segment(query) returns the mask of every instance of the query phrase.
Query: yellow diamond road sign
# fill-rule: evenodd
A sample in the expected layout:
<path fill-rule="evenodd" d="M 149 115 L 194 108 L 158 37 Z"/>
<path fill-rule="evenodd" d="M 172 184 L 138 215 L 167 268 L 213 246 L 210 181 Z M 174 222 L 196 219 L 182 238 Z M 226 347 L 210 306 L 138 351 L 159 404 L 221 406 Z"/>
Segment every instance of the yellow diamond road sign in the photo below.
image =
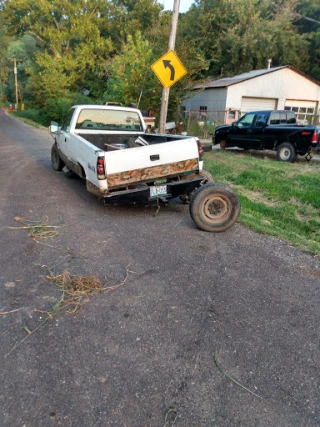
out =
<path fill-rule="evenodd" d="M 151 66 L 151 68 L 158 78 L 164 87 L 169 88 L 184 76 L 187 72 L 187 71 L 173 50 L 170 50 L 165 54 Z"/>

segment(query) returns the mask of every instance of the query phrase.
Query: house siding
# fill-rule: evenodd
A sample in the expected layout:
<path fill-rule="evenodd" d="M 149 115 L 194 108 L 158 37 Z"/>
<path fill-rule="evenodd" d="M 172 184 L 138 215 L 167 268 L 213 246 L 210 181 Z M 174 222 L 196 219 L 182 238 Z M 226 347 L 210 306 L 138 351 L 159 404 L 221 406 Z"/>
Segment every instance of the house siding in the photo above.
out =
<path fill-rule="evenodd" d="M 224 111 L 226 108 L 227 92 L 227 88 L 217 88 L 215 89 L 206 89 L 198 93 L 194 96 L 183 103 L 187 111 L 190 110 L 199 110 L 201 106 L 206 106 L 208 111 Z"/>
<path fill-rule="evenodd" d="M 183 104 L 187 110 L 200 110 L 201 106 L 207 107 L 207 111 L 222 111 L 230 109 L 240 110 L 243 97 L 263 98 L 276 99 L 276 108 L 280 109 L 284 109 L 287 99 L 301 101 L 316 101 L 317 111 L 319 111 L 320 105 L 320 86 L 297 72 L 289 68 L 281 68 L 272 72 L 260 75 L 226 87 L 209 88 L 196 93 L 196 95 L 186 100 Z"/>
<path fill-rule="evenodd" d="M 228 87 L 228 91 L 226 103 L 226 109 L 231 108 L 239 108 L 240 110 L 242 97 L 273 98 L 277 99 L 277 104 L 276 108 L 280 109 L 284 109 L 286 99 L 290 99 L 316 101 L 319 103 L 320 99 L 320 87 L 316 84 L 299 74 L 290 69 L 286 68 L 272 73 L 256 77 L 251 79 Z"/>

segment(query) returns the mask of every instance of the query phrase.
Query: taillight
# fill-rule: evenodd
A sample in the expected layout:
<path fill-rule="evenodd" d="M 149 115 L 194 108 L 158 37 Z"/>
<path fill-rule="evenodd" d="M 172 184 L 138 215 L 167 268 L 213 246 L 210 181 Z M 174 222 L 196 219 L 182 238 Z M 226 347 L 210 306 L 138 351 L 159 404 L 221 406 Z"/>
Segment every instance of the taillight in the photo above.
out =
<path fill-rule="evenodd" d="M 199 159 L 200 160 L 202 160 L 203 152 L 204 154 L 203 147 L 201 141 L 197 140 L 198 147 Z"/>
<path fill-rule="evenodd" d="M 104 157 L 98 157 L 97 164 L 97 173 L 98 179 L 105 179 L 105 172 L 104 161 Z"/>
<path fill-rule="evenodd" d="M 312 144 L 317 144 L 318 142 L 318 132 L 316 131 L 314 131 L 311 141 Z"/>

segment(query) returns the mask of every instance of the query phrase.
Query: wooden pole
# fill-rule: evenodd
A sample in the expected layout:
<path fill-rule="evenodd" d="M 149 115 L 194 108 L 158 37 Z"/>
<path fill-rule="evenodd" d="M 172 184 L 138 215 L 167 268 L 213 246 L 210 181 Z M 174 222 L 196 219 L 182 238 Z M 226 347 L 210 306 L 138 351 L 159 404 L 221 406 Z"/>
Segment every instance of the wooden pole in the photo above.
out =
<path fill-rule="evenodd" d="M 17 61 L 20 61 L 15 58 L 8 58 L 14 63 L 14 67 L 15 85 L 15 98 L 16 96 L 15 110 L 18 110 L 18 85 L 17 68 Z"/>
<path fill-rule="evenodd" d="M 15 81 L 15 85 L 16 99 L 15 110 L 18 110 L 18 87 L 17 70 L 17 65 L 16 58 L 14 58 L 14 69 Z"/>
<path fill-rule="evenodd" d="M 173 12 L 172 17 L 171 24 L 171 28 L 168 46 L 168 50 L 174 50 L 175 46 L 176 37 L 178 21 L 180 2 L 180 0 L 174 0 Z M 159 128 L 159 132 L 163 134 L 165 133 L 165 126 L 167 118 L 170 88 L 163 88 L 162 93 L 161 106 L 160 115 Z"/>

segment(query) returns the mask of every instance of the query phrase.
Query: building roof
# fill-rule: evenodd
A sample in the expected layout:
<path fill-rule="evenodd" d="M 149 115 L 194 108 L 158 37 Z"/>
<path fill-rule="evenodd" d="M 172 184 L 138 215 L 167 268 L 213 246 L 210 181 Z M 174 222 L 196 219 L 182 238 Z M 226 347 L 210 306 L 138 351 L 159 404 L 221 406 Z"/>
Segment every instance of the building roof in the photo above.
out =
<path fill-rule="evenodd" d="M 288 68 L 301 75 L 319 86 L 320 86 L 320 82 L 316 80 L 302 72 L 289 65 L 274 67 L 265 69 L 255 70 L 231 77 L 228 77 L 220 79 L 216 79 L 206 80 L 205 82 L 198 84 L 191 89 L 194 90 L 215 88 L 221 88 L 226 87 L 240 83 L 244 81 L 248 80 L 267 74 L 275 72 L 282 69 Z"/>

